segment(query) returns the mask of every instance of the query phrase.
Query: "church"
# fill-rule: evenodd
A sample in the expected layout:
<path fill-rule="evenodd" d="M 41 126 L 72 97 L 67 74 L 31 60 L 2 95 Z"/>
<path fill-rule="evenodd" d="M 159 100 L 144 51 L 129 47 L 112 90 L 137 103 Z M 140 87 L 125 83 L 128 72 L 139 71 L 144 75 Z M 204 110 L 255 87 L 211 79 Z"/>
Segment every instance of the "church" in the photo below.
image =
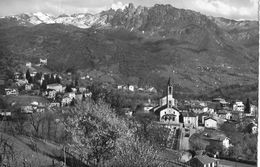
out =
<path fill-rule="evenodd" d="M 157 115 L 159 120 L 158 120 L 160 124 L 168 125 L 170 126 L 179 127 L 183 121 L 183 118 L 181 114 L 179 109 L 177 107 L 177 101 L 173 96 L 173 84 L 171 83 L 171 79 L 169 78 L 167 85 L 167 89 L 165 92 L 164 96 L 161 98 L 160 97 L 159 105 L 151 109 L 150 112 L 156 113 L 154 114 Z"/>

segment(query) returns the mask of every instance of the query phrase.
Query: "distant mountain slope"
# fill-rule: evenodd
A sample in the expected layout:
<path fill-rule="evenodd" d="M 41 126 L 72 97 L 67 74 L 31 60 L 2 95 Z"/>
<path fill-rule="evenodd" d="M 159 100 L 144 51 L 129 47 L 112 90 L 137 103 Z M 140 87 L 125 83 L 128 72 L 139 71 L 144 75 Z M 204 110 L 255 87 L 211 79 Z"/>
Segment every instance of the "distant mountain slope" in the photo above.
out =
<path fill-rule="evenodd" d="M 156 5 L 150 8 L 140 7 L 136 8 L 131 4 L 123 10 L 110 10 L 102 12 L 96 15 L 82 14 L 77 14 L 69 16 L 65 15 L 53 18 L 52 16 L 39 14 L 9 17 L 0 19 L 0 44 L 14 54 L 19 55 L 23 58 L 23 61 L 28 60 L 32 61 L 41 57 L 48 57 L 49 68 L 58 71 L 65 71 L 69 68 L 73 68 L 90 71 L 95 69 L 104 72 L 107 76 L 116 80 L 132 81 L 131 78 L 135 78 L 136 82 L 141 85 L 150 84 L 160 88 L 166 78 L 172 76 L 176 85 L 176 92 L 183 94 L 199 94 L 216 89 L 223 86 L 234 85 L 249 85 L 258 82 L 258 31 L 258 26 L 257 22 L 251 21 L 235 21 L 222 18 L 218 18 L 208 17 L 197 12 L 175 8 L 169 5 Z M 30 21 L 37 16 L 41 23 Z M 91 28 L 85 29 L 78 28 L 83 25 Z"/>

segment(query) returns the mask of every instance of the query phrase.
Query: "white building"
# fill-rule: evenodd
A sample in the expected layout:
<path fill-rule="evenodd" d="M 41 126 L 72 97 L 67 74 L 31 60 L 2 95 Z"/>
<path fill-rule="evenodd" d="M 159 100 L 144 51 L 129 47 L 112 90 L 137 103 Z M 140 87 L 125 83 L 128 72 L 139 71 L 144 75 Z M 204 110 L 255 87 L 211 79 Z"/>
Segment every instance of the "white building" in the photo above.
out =
<path fill-rule="evenodd" d="M 133 85 L 129 85 L 129 89 L 128 87 L 129 91 L 130 91 L 134 92 L 135 90 L 135 86 Z"/>
<path fill-rule="evenodd" d="M 238 101 L 234 103 L 233 106 L 233 110 L 236 111 L 240 112 L 244 112 L 245 107 L 242 101 Z"/>
<path fill-rule="evenodd" d="M 31 78 L 32 77 L 35 77 L 37 73 L 37 71 L 34 71 L 30 73 Z"/>
<path fill-rule="evenodd" d="M 152 87 L 151 87 L 147 89 L 148 92 L 157 93 L 157 92 L 156 88 Z"/>
<path fill-rule="evenodd" d="M 210 137 L 207 139 L 205 140 L 207 140 L 211 143 L 209 144 L 218 144 L 222 146 L 223 148 L 227 149 L 231 146 L 230 141 L 230 139 L 223 134 L 215 134 L 215 135 Z"/>
<path fill-rule="evenodd" d="M 72 99 L 74 98 L 75 100 L 76 96 L 76 93 L 74 92 L 69 92 L 64 95 L 67 96 Z"/>
<path fill-rule="evenodd" d="M 32 67 L 32 63 L 30 62 L 26 62 L 26 67 L 31 68 Z"/>
<path fill-rule="evenodd" d="M 192 127 L 197 128 L 198 126 L 198 117 L 195 113 L 191 112 L 183 112 L 182 114 L 183 118 L 183 122 L 185 127 Z"/>
<path fill-rule="evenodd" d="M 28 84 L 28 80 L 26 79 L 17 79 L 15 83 L 16 85 L 20 87 L 21 86 Z"/>
<path fill-rule="evenodd" d="M 0 109 L 0 116 L 11 116 L 11 112 L 6 109 Z"/>
<path fill-rule="evenodd" d="M 63 98 L 61 102 L 62 107 L 63 106 L 67 106 L 70 105 L 71 101 L 72 103 L 72 99 L 70 97 L 66 96 L 64 97 Z"/>
<path fill-rule="evenodd" d="M 118 90 L 123 89 L 123 86 L 125 85 L 118 85 L 117 88 Z"/>
<path fill-rule="evenodd" d="M 18 90 L 17 89 L 7 88 L 5 90 L 6 95 L 18 95 Z"/>
<path fill-rule="evenodd" d="M 57 92 L 63 92 L 63 88 L 61 84 L 49 84 L 48 86 L 47 84 L 47 89 L 52 89 L 56 91 Z"/>
<path fill-rule="evenodd" d="M 205 122 L 204 120 L 205 126 L 207 128 L 212 128 L 217 129 L 217 120 L 213 118 L 205 118 Z"/>
<path fill-rule="evenodd" d="M 79 92 L 82 93 L 86 92 L 88 90 L 84 87 L 79 87 Z"/>
<path fill-rule="evenodd" d="M 33 84 L 26 84 L 25 87 L 26 92 L 27 91 L 32 90 L 33 86 Z"/>
<path fill-rule="evenodd" d="M 54 99 L 56 97 L 57 91 L 53 89 L 47 89 L 47 98 L 52 99 Z"/>
<path fill-rule="evenodd" d="M 40 57 L 40 64 L 43 65 L 47 65 L 47 59 L 41 59 Z"/>
<path fill-rule="evenodd" d="M 222 138 L 220 140 L 224 148 L 229 148 L 230 146 L 230 139 L 226 137 Z"/>
<path fill-rule="evenodd" d="M 49 104 L 49 108 L 51 108 L 60 107 L 60 103 L 58 102 L 52 102 Z"/>

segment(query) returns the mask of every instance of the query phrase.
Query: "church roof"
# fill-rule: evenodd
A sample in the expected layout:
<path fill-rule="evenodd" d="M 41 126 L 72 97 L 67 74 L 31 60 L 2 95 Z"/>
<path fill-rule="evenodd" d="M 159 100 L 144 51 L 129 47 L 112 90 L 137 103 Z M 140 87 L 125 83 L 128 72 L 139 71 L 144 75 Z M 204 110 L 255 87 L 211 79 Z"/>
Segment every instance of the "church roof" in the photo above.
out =
<path fill-rule="evenodd" d="M 164 105 L 154 110 L 154 112 L 156 115 L 160 115 L 160 111 L 161 111 L 167 108 L 168 106 L 166 105 L 168 104 Z M 179 109 L 173 106 L 170 108 L 172 108 L 179 112 Z"/>
<path fill-rule="evenodd" d="M 184 112 L 182 113 L 183 117 L 197 117 L 197 115 L 193 112 Z"/>

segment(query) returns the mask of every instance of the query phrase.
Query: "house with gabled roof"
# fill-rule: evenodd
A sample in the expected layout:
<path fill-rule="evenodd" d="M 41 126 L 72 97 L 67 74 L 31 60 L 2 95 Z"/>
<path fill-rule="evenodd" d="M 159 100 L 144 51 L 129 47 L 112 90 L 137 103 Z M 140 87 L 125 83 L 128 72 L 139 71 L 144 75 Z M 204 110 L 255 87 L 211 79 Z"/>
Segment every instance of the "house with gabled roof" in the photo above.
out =
<path fill-rule="evenodd" d="M 181 114 L 183 118 L 183 123 L 185 127 L 192 127 L 197 128 L 198 126 L 198 115 L 193 112 L 182 112 Z"/>
<path fill-rule="evenodd" d="M 189 161 L 189 163 L 191 166 L 192 167 L 213 167 L 218 166 L 219 163 L 218 160 L 217 160 L 213 158 L 211 158 L 206 155 L 200 155 L 196 156 Z"/>
<path fill-rule="evenodd" d="M 215 118 L 209 117 L 207 119 L 206 117 L 204 121 L 205 123 L 205 127 L 208 128 L 212 128 L 217 129 L 218 125 L 217 127 L 217 120 Z"/>
<path fill-rule="evenodd" d="M 218 160 L 217 160 L 213 158 L 208 157 L 210 156 L 204 155 L 200 155 L 196 156 L 189 161 L 190 166 L 195 167 L 213 167 L 218 166 L 219 163 Z"/>
<path fill-rule="evenodd" d="M 63 88 L 61 84 L 53 83 L 55 84 L 49 84 L 47 85 L 47 89 L 52 89 L 56 91 L 57 92 L 63 92 Z"/>
<path fill-rule="evenodd" d="M 230 120 L 232 113 L 231 115 L 231 111 L 225 110 L 218 110 L 216 114 L 217 114 L 218 117 L 223 119 Z"/>

